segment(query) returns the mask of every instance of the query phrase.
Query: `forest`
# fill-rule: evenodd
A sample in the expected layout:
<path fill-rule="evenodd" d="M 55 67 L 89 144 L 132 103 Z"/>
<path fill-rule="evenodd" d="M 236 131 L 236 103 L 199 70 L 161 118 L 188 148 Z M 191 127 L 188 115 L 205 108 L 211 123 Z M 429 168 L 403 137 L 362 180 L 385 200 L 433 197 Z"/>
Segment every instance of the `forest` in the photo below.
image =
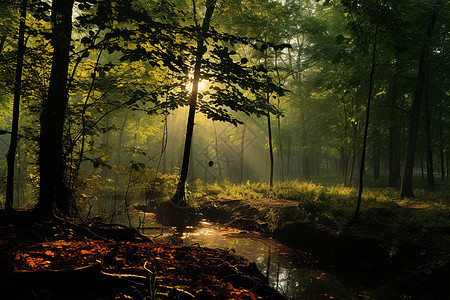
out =
<path fill-rule="evenodd" d="M 4 0 L 0 3 L 0 299 L 448 299 L 450 276 L 450 1 L 439 0 Z"/>

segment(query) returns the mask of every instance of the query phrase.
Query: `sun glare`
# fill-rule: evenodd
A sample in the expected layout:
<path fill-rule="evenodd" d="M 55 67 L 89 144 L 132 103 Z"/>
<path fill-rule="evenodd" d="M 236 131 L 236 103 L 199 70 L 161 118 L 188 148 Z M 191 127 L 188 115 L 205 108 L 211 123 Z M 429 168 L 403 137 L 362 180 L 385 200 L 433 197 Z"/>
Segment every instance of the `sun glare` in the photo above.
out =
<path fill-rule="evenodd" d="M 192 92 L 192 89 L 194 76 L 193 72 L 190 72 L 188 76 L 189 80 L 188 84 L 186 85 L 186 89 L 190 92 Z M 206 86 L 206 80 L 200 80 L 199 83 L 198 88 L 198 92 L 201 92 L 205 90 Z"/>

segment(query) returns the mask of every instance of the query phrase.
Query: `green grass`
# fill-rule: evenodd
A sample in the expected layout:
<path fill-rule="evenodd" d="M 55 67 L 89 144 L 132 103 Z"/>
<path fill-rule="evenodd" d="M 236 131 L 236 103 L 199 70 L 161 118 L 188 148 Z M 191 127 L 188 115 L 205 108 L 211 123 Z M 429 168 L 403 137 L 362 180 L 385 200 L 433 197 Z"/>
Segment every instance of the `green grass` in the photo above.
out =
<path fill-rule="evenodd" d="M 191 197 L 198 203 L 205 201 L 212 201 L 217 198 L 232 199 L 244 199 L 249 201 L 250 205 L 258 209 L 264 217 L 273 222 L 275 226 L 280 226 L 283 222 L 300 220 L 321 222 L 327 224 L 331 224 L 341 227 L 346 225 L 354 214 L 358 190 L 356 187 L 344 187 L 338 184 L 327 186 L 310 182 L 303 182 L 294 180 L 276 183 L 271 192 L 267 183 L 255 182 L 248 182 L 241 184 L 233 184 L 227 180 L 221 183 L 206 184 L 198 180 L 190 185 Z M 423 189 L 415 190 L 416 198 L 400 199 L 398 190 L 393 188 L 369 187 L 364 189 L 360 217 L 366 223 L 381 223 L 386 226 L 419 227 L 450 226 L 450 190 L 445 189 L 434 191 Z M 295 201 L 300 209 L 300 212 L 288 209 L 268 207 L 267 202 L 260 199 L 277 199 Z"/>

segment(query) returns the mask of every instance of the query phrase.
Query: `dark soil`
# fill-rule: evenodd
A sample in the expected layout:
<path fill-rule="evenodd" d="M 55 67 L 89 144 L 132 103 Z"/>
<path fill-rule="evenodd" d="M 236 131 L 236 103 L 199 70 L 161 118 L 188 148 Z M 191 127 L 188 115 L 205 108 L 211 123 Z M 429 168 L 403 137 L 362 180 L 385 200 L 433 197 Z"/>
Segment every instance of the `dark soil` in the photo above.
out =
<path fill-rule="evenodd" d="M 267 280 L 258 270 L 256 265 L 227 251 L 196 246 L 189 247 L 170 242 L 166 243 L 154 242 L 138 232 L 119 225 L 95 224 L 85 221 L 55 218 L 47 222 L 36 221 L 27 213 L 10 214 L 2 213 L 0 217 L 0 291 L 1 299 L 195 299 L 286 299 L 268 286 Z"/>

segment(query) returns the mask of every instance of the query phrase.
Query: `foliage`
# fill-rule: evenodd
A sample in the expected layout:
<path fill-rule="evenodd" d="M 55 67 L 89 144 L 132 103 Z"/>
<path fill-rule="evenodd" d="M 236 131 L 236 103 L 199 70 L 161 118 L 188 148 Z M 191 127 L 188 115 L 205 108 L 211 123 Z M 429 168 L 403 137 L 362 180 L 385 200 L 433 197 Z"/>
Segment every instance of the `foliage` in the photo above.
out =
<path fill-rule="evenodd" d="M 436 32 L 431 42 L 430 73 L 430 95 L 433 165 L 447 181 L 448 139 L 448 49 L 446 45 L 447 3 L 440 1 L 302 1 L 219 1 L 204 51 L 202 78 L 204 85 L 197 109 L 211 119 L 236 124 L 245 123 L 246 133 L 242 145 L 243 126 L 235 128 L 197 118 L 193 160 L 202 162 L 194 165 L 196 179 L 220 181 L 227 176 L 231 182 L 250 182 L 226 192 L 221 184 L 210 188 L 212 194 L 260 199 L 265 196 L 265 187 L 257 181 L 265 177 L 266 128 L 254 115 L 276 114 L 278 131 L 274 131 L 275 180 L 287 177 L 316 181 L 323 173 L 340 176 L 344 184 L 352 187 L 353 162 L 359 162 L 367 67 L 367 51 L 375 23 L 380 25 L 379 52 L 376 59 L 380 66 L 375 74 L 373 118 L 368 140 L 369 171 L 373 171 L 379 158 L 382 176 L 396 168 L 399 174 L 407 132 L 407 113 L 411 105 L 421 47 L 430 11 L 438 9 Z M 197 1 L 195 10 L 192 1 L 76 1 L 70 67 L 70 88 L 64 135 L 64 157 L 66 164 L 66 178 L 76 197 L 86 203 L 85 195 L 101 194 L 102 187 L 124 194 L 132 167 L 148 171 L 148 176 L 132 176 L 137 195 L 148 186 L 160 186 L 160 176 L 174 176 L 174 168 L 180 164 L 179 152 L 183 134 L 183 106 L 187 105 L 189 78 L 194 63 L 198 21 L 202 18 L 204 1 Z M 17 191 L 23 199 L 35 199 L 40 175 L 36 166 L 40 106 L 47 95 L 52 51 L 51 38 L 50 6 L 47 2 L 34 0 L 29 7 L 26 32 L 27 40 L 23 80 L 22 113 L 20 119 L 19 164 L 16 173 L 21 184 Z M 4 1 L 1 6 L 0 51 L 0 81 L 2 118 L 0 122 L 1 148 L 6 147 L 10 123 L 9 117 L 15 57 L 17 53 L 18 1 Z M 290 199 L 315 198 L 306 188 L 290 189 L 279 182 L 274 194 Z M 425 147 L 419 146 L 415 162 L 425 161 Z M 421 119 L 418 144 L 425 140 L 426 132 Z M 387 164 L 394 152 L 399 163 L 394 168 Z M 96 183 L 93 191 L 88 191 L 86 183 L 94 177 Z M 214 162 L 214 166 L 203 172 L 204 159 Z M 199 198 L 194 189 L 192 184 L 191 198 Z M 266 92 L 272 95 L 267 103 Z"/>
<path fill-rule="evenodd" d="M 197 180 L 196 187 L 197 202 L 212 201 L 216 199 L 239 199 L 248 201 L 251 206 L 258 208 L 263 219 L 270 221 L 272 226 L 278 227 L 288 221 L 296 221 L 300 220 L 323 223 L 332 227 L 342 227 L 348 224 L 354 211 L 357 188 L 338 185 L 321 185 L 310 182 L 288 181 L 275 184 L 273 188 L 273 194 L 267 194 L 268 188 L 267 183 L 232 184 L 226 181 L 221 184 L 204 184 Z M 417 199 L 399 199 L 397 192 L 394 188 L 373 188 L 368 188 L 363 197 L 363 204 L 361 212 L 361 219 L 368 223 L 381 223 L 388 227 L 402 228 L 425 228 L 445 226 L 449 226 L 450 204 L 448 200 L 448 191 L 434 192 L 423 190 L 418 191 Z M 292 209 L 293 201 L 299 209 L 297 213 Z"/>

